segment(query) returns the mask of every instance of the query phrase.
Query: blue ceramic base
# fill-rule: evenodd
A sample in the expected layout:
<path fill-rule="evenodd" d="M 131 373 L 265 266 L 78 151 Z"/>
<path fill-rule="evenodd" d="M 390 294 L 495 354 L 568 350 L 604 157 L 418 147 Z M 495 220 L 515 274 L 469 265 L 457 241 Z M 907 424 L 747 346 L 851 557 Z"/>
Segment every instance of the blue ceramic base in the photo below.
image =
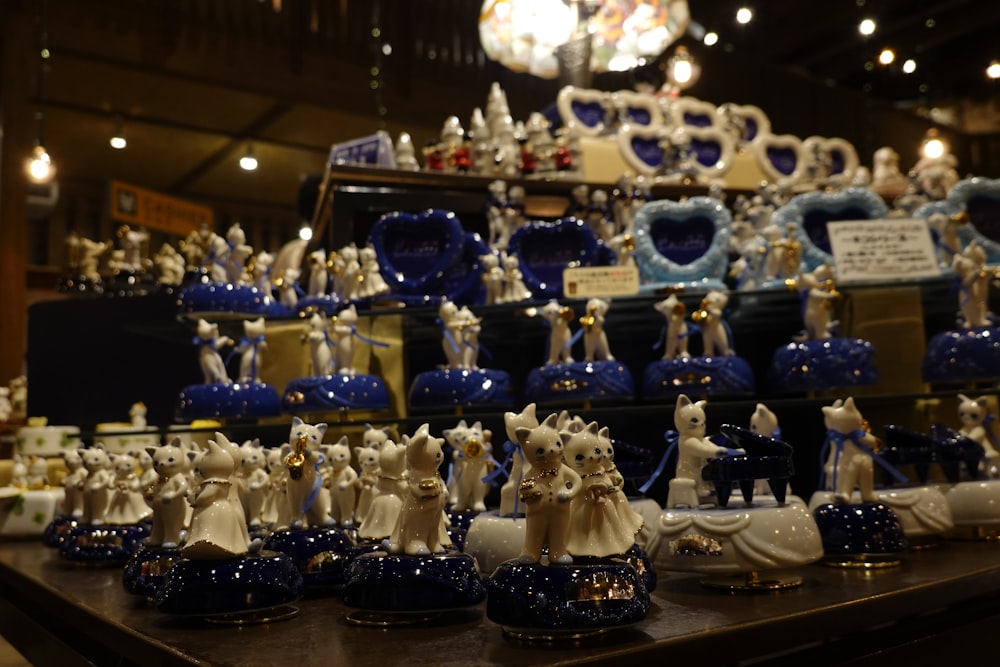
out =
<path fill-rule="evenodd" d="M 791 343 L 777 350 L 773 357 L 769 375 L 770 387 L 777 392 L 802 392 L 870 385 L 878 382 L 879 376 L 874 366 L 874 347 L 864 339 L 832 338 L 824 340 Z"/>
<path fill-rule="evenodd" d="M 409 395 L 410 407 L 418 409 L 439 409 L 460 406 L 487 405 L 502 407 L 513 405 L 514 399 L 512 384 L 509 374 L 502 370 L 484 369 L 465 370 L 449 369 L 422 372 L 414 378 Z"/>
<path fill-rule="evenodd" d="M 76 520 L 63 516 L 56 516 L 46 527 L 43 532 L 43 545 L 54 548 L 60 546 L 71 530 L 77 526 Z"/>
<path fill-rule="evenodd" d="M 381 377 L 368 374 L 338 375 L 313 376 L 294 379 L 287 384 L 281 405 L 285 412 L 302 413 L 355 409 L 364 410 L 384 410 L 390 407 L 389 393 Z"/>
<path fill-rule="evenodd" d="M 898 563 L 898 555 L 907 549 L 908 545 L 898 516 L 884 504 L 876 502 L 863 503 L 821 504 L 814 509 L 813 515 L 821 535 L 825 557 L 830 562 L 846 564 L 857 563 L 861 565 L 881 562 Z"/>
<path fill-rule="evenodd" d="M 306 591 L 338 587 L 344 585 L 346 568 L 353 555 L 354 544 L 345 532 L 338 528 L 329 527 L 295 530 L 282 530 L 271 534 L 264 543 L 265 550 L 283 553 L 289 556 L 301 574 Z"/>
<path fill-rule="evenodd" d="M 389 612 L 421 612 L 454 610 L 470 607 L 482 601 L 486 595 L 475 560 L 471 555 L 456 553 L 424 557 L 401 554 L 390 554 L 380 551 L 360 556 L 350 563 L 343 592 L 343 600 L 346 605 L 360 609 Z"/>
<path fill-rule="evenodd" d="M 171 567 L 155 597 L 155 608 L 168 614 L 198 616 L 234 615 L 278 607 L 298 600 L 302 596 L 303 584 L 302 576 L 288 555 L 272 552 L 262 551 L 257 554 L 226 560 L 198 560 L 182 559 Z"/>
<path fill-rule="evenodd" d="M 181 559 L 180 549 L 143 544 L 128 558 L 123 571 L 123 585 L 126 591 L 132 594 L 153 598 L 165 579 L 167 573 L 172 566 Z"/>
<path fill-rule="evenodd" d="M 274 387 L 265 383 L 226 383 L 189 385 L 181 391 L 177 413 L 180 421 L 188 421 L 196 419 L 229 418 L 254 418 L 280 415 L 281 400 Z"/>
<path fill-rule="evenodd" d="M 710 357 L 693 357 L 658 360 L 648 365 L 644 371 L 643 384 L 643 398 L 671 398 L 683 394 L 706 395 L 738 395 L 754 393 L 755 387 L 755 379 L 752 369 L 745 359 L 737 356 L 714 356 Z"/>
<path fill-rule="evenodd" d="M 135 524 L 133 525 L 79 525 L 71 529 L 59 546 L 60 557 L 81 564 L 121 567 L 149 534 L 148 524 Z"/>
<path fill-rule="evenodd" d="M 561 566 L 520 563 L 514 560 L 500 564 L 486 582 L 488 594 L 486 612 L 489 619 L 500 625 L 510 634 L 527 637 L 538 636 L 550 637 L 554 634 L 579 635 L 629 625 L 642 620 L 650 610 L 650 596 L 643 579 L 632 565 L 621 559 L 604 559 L 592 562 Z"/>
<path fill-rule="evenodd" d="M 932 383 L 954 383 L 987 380 L 993 382 L 1000 373 L 1000 328 L 996 327 L 979 328 L 948 331 L 934 335 L 930 340 L 922 364 L 923 380 Z"/>
<path fill-rule="evenodd" d="M 604 401 L 631 400 L 635 393 L 633 379 L 629 370 L 625 365 L 617 361 L 600 361 L 590 362 L 582 361 L 548 365 L 536 368 L 529 372 L 525 385 L 525 400 L 541 405 L 564 404 L 574 404 L 584 401 L 600 402 Z"/>
<path fill-rule="evenodd" d="M 227 283 L 199 282 L 185 287 L 180 293 L 179 304 L 182 313 L 238 313 L 252 315 L 267 315 L 273 302 L 267 299 L 266 295 L 254 286 L 238 285 Z"/>

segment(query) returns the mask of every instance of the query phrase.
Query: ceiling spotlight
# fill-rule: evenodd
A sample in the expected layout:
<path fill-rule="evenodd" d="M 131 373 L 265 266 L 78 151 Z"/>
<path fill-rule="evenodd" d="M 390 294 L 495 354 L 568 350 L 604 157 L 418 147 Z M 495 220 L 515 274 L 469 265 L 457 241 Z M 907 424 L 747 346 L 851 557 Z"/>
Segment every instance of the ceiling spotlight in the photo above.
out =
<path fill-rule="evenodd" d="M 691 54 L 686 47 L 680 44 L 666 63 L 666 76 L 669 84 L 674 90 L 679 91 L 686 89 L 695 84 L 700 76 L 701 68 L 697 61 Z"/>
<path fill-rule="evenodd" d="M 719 39 L 719 35 L 714 32 L 708 32 L 704 35 L 703 42 L 706 46 L 713 46 L 718 43 Z"/>
<path fill-rule="evenodd" d="M 736 17 L 737 22 L 743 25 L 747 24 L 752 20 L 753 16 L 752 10 L 747 7 L 742 7 L 737 10 Z"/>
<path fill-rule="evenodd" d="M 895 55 L 894 51 L 890 48 L 884 48 L 880 53 L 878 57 L 879 64 L 886 66 L 892 64 L 895 59 Z"/>
<path fill-rule="evenodd" d="M 113 134 L 109 140 L 109 143 L 111 147 L 117 150 L 121 150 L 127 147 L 127 141 L 124 130 L 122 118 L 117 118 L 116 123 L 116 128 Z"/>
<path fill-rule="evenodd" d="M 258 165 L 258 161 L 254 154 L 253 148 L 252 144 L 248 144 L 246 153 L 239 159 L 239 164 L 242 169 L 246 171 L 253 171 L 257 169 Z"/>
<path fill-rule="evenodd" d="M 994 59 L 989 65 L 986 69 L 986 73 L 988 77 L 995 80 L 1000 78 L 1000 61 Z"/>
<path fill-rule="evenodd" d="M 313 236 L 313 231 L 311 227 L 307 224 L 303 224 L 300 228 L 298 236 L 300 240 L 306 241 L 310 241 Z"/>
<path fill-rule="evenodd" d="M 859 33 L 865 36 L 873 35 L 876 29 L 876 25 L 875 21 L 869 18 L 864 18 L 859 24 L 858 29 Z"/>
<path fill-rule="evenodd" d="M 35 183 L 46 183 L 52 180 L 55 174 L 55 167 L 52 162 L 51 158 L 43 146 L 39 142 L 34 148 L 31 155 L 25 162 L 25 170 L 30 180 Z"/>
<path fill-rule="evenodd" d="M 917 64 L 915 60 L 911 59 L 907 59 L 902 65 L 902 71 L 907 74 L 911 74 L 917 69 Z"/>

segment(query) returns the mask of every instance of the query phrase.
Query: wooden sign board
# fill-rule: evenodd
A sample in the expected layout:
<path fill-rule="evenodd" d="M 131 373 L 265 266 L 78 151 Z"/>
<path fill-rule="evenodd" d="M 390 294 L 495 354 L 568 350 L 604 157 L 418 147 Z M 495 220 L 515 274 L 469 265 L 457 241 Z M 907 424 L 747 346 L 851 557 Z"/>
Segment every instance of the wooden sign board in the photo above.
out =
<path fill-rule="evenodd" d="M 113 180 L 110 187 L 110 214 L 112 219 L 127 224 L 156 230 L 182 237 L 203 227 L 214 228 L 214 213 L 211 208 L 181 199 L 119 181 Z"/>

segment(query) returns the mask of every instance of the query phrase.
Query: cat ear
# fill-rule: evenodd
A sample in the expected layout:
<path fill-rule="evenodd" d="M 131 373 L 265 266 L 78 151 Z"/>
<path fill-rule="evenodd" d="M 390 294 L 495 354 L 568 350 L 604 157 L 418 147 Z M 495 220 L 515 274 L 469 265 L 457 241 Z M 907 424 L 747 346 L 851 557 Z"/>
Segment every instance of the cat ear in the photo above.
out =
<path fill-rule="evenodd" d="M 680 394 L 677 399 L 676 406 L 677 409 L 691 405 L 692 403 L 688 397 L 684 394 Z"/>

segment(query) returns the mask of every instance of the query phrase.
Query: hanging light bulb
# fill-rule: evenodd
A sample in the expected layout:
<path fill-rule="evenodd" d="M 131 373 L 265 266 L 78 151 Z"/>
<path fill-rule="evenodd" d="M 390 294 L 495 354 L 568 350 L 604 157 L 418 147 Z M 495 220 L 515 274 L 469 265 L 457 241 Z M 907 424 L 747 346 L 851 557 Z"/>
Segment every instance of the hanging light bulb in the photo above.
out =
<path fill-rule="evenodd" d="M 986 73 L 989 78 L 995 80 L 1000 78 L 1000 61 L 994 60 L 989 65 L 986 69 Z"/>
<path fill-rule="evenodd" d="M 932 160 L 940 158 L 947 152 L 948 148 L 947 144 L 940 138 L 938 131 L 934 127 L 927 130 L 921 146 L 921 154 L 925 157 Z"/>
<path fill-rule="evenodd" d="M 666 78 L 671 87 L 677 91 L 681 91 L 694 85 L 700 77 L 701 68 L 697 61 L 685 46 L 681 45 L 677 47 L 674 53 L 666 63 Z"/>
<path fill-rule="evenodd" d="M 116 127 L 114 132 L 109 141 L 110 146 L 114 149 L 119 150 L 125 149 L 127 146 L 127 141 L 124 130 L 123 121 L 119 116 L 116 120 Z"/>
<path fill-rule="evenodd" d="M 34 148 L 31 155 L 25 162 L 25 170 L 30 180 L 35 183 L 46 183 L 51 181 L 55 175 L 55 168 L 50 156 L 42 145 L 39 142 Z"/>
<path fill-rule="evenodd" d="M 306 241 L 310 241 L 313 236 L 313 231 L 310 225 L 305 221 L 300 228 L 298 236 L 301 240 Z"/>
<path fill-rule="evenodd" d="M 258 161 L 255 157 L 252 144 L 248 144 L 246 153 L 239 159 L 239 164 L 242 169 L 246 171 L 253 171 L 257 169 L 258 165 Z"/>

